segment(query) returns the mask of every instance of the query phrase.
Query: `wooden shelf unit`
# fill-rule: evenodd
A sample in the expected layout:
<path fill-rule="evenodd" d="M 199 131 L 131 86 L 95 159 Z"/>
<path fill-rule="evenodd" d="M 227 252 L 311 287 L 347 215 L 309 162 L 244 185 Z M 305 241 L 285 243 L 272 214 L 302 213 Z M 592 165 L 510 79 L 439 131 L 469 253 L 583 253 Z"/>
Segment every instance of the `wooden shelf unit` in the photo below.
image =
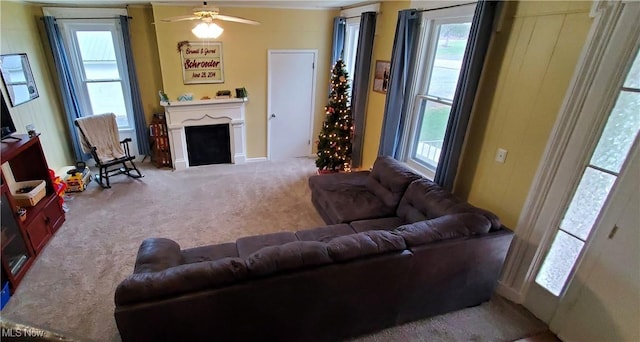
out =
<path fill-rule="evenodd" d="M 1 218 L 2 230 L 2 247 L 0 256 L 2 265 L 2 282 L 9 280 L 13 293 L 27 270 L 35 259 L 41 252 L 55 232 L 59 229 L 65 220 L 65 215 L 49 174 L 49 169 L 38 137 L 30 137 L 26 135 L 13 135 L 20 140 L 6 139 L 2 141 L 1 164 L 7 164 L 13 176 L 6 175 L 3 168 L 1 176 L 1 198 L 2 214 Z M 12 195 L 9 182 L 16 181 L 45 180 L 46 195 L 34 207 L 27 207 L 26 219 L 22 222 L 17 213 L 17 206 Z"/>
<path fill-rule="evenodd" d="M 163 114 L 155 114 L 150 125 L 150 134 L 152 150 L 152 160 L 158 168 L 165 167 L 172 167 L 171 156 L 168 133 L 165 115 Z"/>

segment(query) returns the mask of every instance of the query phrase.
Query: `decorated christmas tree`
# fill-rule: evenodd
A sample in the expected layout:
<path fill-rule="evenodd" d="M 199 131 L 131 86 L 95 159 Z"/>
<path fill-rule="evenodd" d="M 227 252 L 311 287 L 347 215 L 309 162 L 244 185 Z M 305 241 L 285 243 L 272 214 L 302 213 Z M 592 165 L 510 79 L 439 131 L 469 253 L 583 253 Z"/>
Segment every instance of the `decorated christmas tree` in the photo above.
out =
<path fill-rule="evenodd" d="M 316 167 L 320 170 L 340 171 L 341 170 L 350 171 L 352 147 L 351 142 L 353 130 L 351 109 L 347 92 L 349 85 L 348 74 L 346 71 L 344 62 L 340 58 L 332 68 L 331 87 L 328 103 L 325 109 L 326 116 L 318 138 Z"/>

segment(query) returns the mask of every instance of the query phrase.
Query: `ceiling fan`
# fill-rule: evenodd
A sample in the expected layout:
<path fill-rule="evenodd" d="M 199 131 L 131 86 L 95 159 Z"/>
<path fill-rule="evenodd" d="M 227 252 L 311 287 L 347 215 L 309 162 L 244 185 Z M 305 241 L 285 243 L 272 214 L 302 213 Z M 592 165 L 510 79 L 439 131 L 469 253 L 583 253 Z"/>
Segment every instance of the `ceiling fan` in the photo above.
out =
<path fill-rule="evenodd" d="M 219 8 L 212 6 L 208 5 L 205 1 L 203 7 L 194 8 L 192 15 L 170 17 L 170 18 L 161 19 L 161 21 L 166 22 L 175 22 L 193 20 L 200 20 L 206 23 L 211 23 L 215 20 L 227 21 L 253 25 L 260 25 L 259 22 L 239 17 L 225 15 L 219 14 Z"/>

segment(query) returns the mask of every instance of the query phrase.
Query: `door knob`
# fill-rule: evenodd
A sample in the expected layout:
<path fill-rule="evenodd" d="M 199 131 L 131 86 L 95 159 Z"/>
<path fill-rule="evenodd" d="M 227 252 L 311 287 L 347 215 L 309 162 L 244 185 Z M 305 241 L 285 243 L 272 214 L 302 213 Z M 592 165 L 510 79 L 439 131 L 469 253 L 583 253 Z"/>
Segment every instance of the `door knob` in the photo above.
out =
<path fill-rule="evenodd" d="M 271 118 L 276 118 L 276 116 L 273 112 L 271 115 Z"/>

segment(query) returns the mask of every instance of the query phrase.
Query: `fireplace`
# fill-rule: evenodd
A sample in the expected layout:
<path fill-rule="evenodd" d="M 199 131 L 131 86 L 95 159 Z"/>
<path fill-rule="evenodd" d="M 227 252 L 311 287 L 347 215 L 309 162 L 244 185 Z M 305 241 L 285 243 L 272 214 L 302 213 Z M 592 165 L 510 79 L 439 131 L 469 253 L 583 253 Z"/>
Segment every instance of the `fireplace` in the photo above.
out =
<path fill-rule="evenodd" d="M 185 128 L 185 133 L 189 164 L 191 166 L 215 164 L 231 163 L 230 143 L 229 124 L 218 124 L 216 125 L 190 126 Z"/>
<path fill-rule="evenodd" d="M 245 104 L 248 99 L 226 99 L 200 100 L 178 102 L 160 102 L 165 109 L 169 134 L 171 154 L 174 169 L 179 170 L 193 166 L 220 163 L 244 163 L 246 157 L 245 144 Z M 204 131 L 211 130 L 211 126 L 226 127 L 226 134 L 215 138 L 226 139 L 226 144 L 206 142 L 212 136 Z M 223 145 L 229 156 L 222 161 L 217 157 L 213 157 Z M 206 151 L 197 151 L 202 148 Z M 219 132 L 213 134 L 217 136 Z M 214 128 L 218 130 L 222 128 Z"/>

